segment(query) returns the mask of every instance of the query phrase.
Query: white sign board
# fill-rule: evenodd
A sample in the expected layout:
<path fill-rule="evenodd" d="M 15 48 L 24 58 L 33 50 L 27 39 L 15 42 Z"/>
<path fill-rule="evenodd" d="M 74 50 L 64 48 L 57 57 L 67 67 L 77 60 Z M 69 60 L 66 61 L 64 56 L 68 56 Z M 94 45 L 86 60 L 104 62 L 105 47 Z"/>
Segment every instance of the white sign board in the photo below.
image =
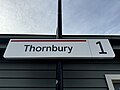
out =
<path fill-rule="evenodd" d="M 48 40 L 44 39 L 11 39 L 8 44 L 8 45 L 4 54 L 4 58 L 51 58 L 58 57 L 63 58 L 68 57 L 72 58 L 70 57 L 76 58 L 74 57 L 83 58 L 114 58 L 115 56 L 115 55 L 111 46 L 108 40 L 106 39 L 71 39 L 73 40 L 65 39 L 52 39 Z"/>

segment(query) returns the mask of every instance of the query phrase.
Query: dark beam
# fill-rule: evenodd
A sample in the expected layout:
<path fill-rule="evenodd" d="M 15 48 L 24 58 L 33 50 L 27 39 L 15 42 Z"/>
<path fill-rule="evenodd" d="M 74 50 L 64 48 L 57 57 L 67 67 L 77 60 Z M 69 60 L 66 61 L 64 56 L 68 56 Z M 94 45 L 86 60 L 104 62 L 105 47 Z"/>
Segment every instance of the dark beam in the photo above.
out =
<path fill-rule="evenodd" d="M 58 0 L 58 25 L 56 33 L 56 38 L 58 39 L 62 39 L 62 1 L 60 0 Z"/>
<path fill-rule="evenodd" d="M 60 61 L 59 60 L 56 64 L 56 90 L 63 90 L 63 63 Z M 58 25 L 56 33 L 56 39 L 62 39 L 62 1 L 60 0 L 58 0 Z"/>

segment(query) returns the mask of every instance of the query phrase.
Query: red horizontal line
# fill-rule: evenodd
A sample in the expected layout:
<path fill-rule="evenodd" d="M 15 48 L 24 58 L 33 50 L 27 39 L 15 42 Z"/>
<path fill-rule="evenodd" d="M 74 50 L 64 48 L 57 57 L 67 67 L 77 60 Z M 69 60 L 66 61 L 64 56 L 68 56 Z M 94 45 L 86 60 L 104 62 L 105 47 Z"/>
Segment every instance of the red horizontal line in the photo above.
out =
<path fill-rule="evenodd" d="M 11 40 L 11 42 L 86 42 L 86 40 Z"/>

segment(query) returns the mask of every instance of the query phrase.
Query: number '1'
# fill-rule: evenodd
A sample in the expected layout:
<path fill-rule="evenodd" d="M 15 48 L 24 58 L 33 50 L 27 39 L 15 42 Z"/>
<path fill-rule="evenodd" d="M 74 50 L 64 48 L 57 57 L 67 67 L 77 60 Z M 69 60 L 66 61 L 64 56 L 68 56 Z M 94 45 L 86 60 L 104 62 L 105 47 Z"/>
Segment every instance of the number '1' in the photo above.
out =
<path fill-rule="evenodd" d="M 101 51 L 100 50 L 99 54 L 107 54 L 107 52 L 105 52 L 102 45 L 100 41 L 96 42 L 96 45 L 97 43 L 100 47 Z"/>

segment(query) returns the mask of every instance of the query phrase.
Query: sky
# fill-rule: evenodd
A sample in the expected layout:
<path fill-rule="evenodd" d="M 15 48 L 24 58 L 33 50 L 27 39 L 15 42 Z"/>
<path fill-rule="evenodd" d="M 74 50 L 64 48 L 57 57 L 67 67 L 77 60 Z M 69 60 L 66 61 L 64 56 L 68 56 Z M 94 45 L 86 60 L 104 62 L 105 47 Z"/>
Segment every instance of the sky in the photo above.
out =
<path fill-rule="evenodd" d="M 64 0 L 62 1 L 63 7 L 63 34 L 67 34 L 81 35 L 85 34 L 94 35 L 101 35 L 120 34 L 120 0 Z M 54 35 L 56 34 L 57 22 L 57 0 L 0 0 L 0 33 L 3 34 L 37 34 Z"/>
<path fill-rule="evenodd" d="M 63 20 L 64 18 L 63 23 L 64 33 L 70 34 L 74 33 L 75 34 L 102 34 L 100 35 L 107 34 L 120 34 L 120 0 L 63 0 Z"/>
<path fill-rule="evenodd" d="M 54 0 L 54 3 L 53 0 L 0 0 L 0 33 L 17 34 L 55 34 L 55 31 L 57 26 L 56 21 L 57 23 L 57 1 Z"/>

